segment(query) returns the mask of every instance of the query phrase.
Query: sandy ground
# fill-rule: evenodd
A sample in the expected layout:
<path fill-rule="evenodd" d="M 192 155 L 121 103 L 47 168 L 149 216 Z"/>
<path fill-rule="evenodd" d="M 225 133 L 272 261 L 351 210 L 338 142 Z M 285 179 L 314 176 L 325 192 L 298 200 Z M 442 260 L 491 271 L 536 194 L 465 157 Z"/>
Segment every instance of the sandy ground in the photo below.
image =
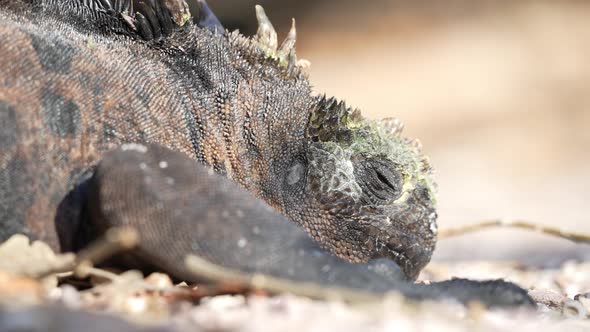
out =
<path fill-rule="evenodd" d="M 182 286 L 174 286 L 165 274 L 152 274 L 145 279 L 137 272 L 129 271 L 114 277 L 110 283 L 99 282 L 93 287 L 74 288 L 70 282 L 56 287 L 54 278 L 36 279 L 11 275 L 18 269 L 3 262 L 0 266 L 0 330 L 5 332 L 36 331 L 66 332 L 85 331 L 151 331 L 172 332 L 205 331 L 416 331 L 501 331 L 517 329 L 522 332 L 533 331 L 590 331 L 590 293 L 582 293 L 590 288 L 590 264 L 569 262 L 556 269 L 536 269 L 514 262 L 492 263 L 488 261 L 474 262 L 436 263 L 429 266 L 420 277 L 424 280 L 443 280 L 457 274 L 464 274 L 474 279 L 505 278 L 530 289 L 529 293 L 537 302 L 536 308 L 487 309 L 475 302 L 465 306 L 450 302 L 411 302 L 393 293 L 384 295 L 382 299 L 374 302 L 346 303 L 337 300 L 327 301 L 316 301 L 287 294 L 271 296 L 249 294 L 208 297 L 194 296 L 200 288 L 192 289 Z M 26 256 L 28 251 L 26 247 L 11 255 Z M 26 259 L 28 268 L 35 264 L 34 255 Z M 7 252 L 0 247 L 0 257 L 6 258 Z"/>

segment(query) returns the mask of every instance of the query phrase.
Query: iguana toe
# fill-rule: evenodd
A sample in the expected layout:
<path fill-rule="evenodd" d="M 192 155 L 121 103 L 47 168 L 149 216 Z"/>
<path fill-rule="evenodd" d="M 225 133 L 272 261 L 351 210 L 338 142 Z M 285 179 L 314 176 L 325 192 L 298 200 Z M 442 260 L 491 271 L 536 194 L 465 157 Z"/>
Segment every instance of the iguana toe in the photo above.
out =
<path fill-rule="evenodd" d="M 152 33 L 153 39 L 159 39 L 162 35 L 162 30 L 157 16 L 154 9 L 145 2 L 143 1 L 139 1 L 134 5 L 136 11 L 137 9 L 136 15 L 143 15 L 149 24 L 149 30 Z M 142 25 L 138 28 L 147 28 L 146 26 Z M 149 36 L 149 34 L 147 33 L 144 35 Z"/>
<path fill-rule="evenodd" d="M 185 25 L 191 17 L 188 5 L 185 0 L 94 0 L 99 2 L 99 6 L 113 15 L 118 16 L 121 20 L 144 40 L 150 40 L 168 36 Z"/>
<path fill-rule="evenodd" d="M 154 39 L 154 35 L 150 24 L 146 17 L 142 14 L 137 12 L 136 17 L 136 25 L 139 33 L 142 39 L 146 40 L 150 40 Z"/>

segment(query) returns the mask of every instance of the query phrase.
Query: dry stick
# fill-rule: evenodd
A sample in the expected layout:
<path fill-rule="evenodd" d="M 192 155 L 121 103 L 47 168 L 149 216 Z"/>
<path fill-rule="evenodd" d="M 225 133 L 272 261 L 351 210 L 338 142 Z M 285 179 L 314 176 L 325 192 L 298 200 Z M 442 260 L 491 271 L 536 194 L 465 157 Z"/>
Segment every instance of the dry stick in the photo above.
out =
<path fill-rule="evenodd" d="M 262 290 L 271 294 L 290 293 L 298 296 L 307 297 L 312 299 L 330 301 L 343 301 L 351 303 L 369 303 L 383 300 L 383 296 L 367 292 L 338 287 L 322 287 L 315 284 L 303 282 L 296 282 L 285 279 L 259 274 L 249 274 L 226 268 L 215 264 L 195 255 L 188 255 L 185 260 L 186 267 L 199 278 L 220 284 L 225 283 L 235 285 L 236 287 L 246 289 L 252 291 Z"/>
<path fill-rule="evenodd" d="M 92 243 L 78 254 L 74 269 L 74 274 L 80 278 L 84 278 L 91 274 L 107 278 L 112 280 L 117 275 L 93 268 L 93 266 L 98 263 L 117 254 L 117 253 L 131 249 L 137 245 L 139 241 L 139 236 L 136 230 L 131 228 L 116 227 L 108 230 L 104 236 L 97 241 Z"/>
<path fill-rule="evenodd" d="M 441 230 L 438 235 L 439 239 L 444 239 L 492 227 L 507 227 L 524 229 L 541 233 L 569 240 L 578 243 L 590 244 L 590 235 L 578 233 L 567 232 L 556 228 L 537 225 L 528 221 L 516 220 L 505 220 L 499 219 L 497 220 L 493 220 L 482 222 L 477 224 L 460 226 L 458 227 Z"/>
<path fill-rule="evenodd" d="M 94 268 L 94 265 L 118 253 L 132 248 L 136 246 L 139 240 L 139 235 L 134 229 L 130 228 L 119 227 L 109 229 L 103 237 L 92 243 L 86 248 L 76 255 L 75 259 L 66 259 L 60 264 L 40 273 L 40 277 L 56 274 L 60 277 L 66 277 L 72 274 L 79 278 L 84 278 L 92 274 L 109 279 L 116 275 Z M 63 254 L 60 256 L 70 255 L 74 254 Z"/>

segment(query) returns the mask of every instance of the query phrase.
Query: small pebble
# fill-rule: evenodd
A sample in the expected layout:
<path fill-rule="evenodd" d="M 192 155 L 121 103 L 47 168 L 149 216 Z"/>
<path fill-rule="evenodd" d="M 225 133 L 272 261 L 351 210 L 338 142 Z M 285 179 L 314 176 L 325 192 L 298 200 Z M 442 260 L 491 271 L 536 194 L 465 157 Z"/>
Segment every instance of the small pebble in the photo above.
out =
<path fill-rule="evenodd" d="M 562 311 L 565 316 L 573 318 L 578 318 L 583 319 L 587 317 L 588 317 L 588 311 L 580 302 L 573 300 L 569 300 L 564 303 L 564 305 Z"/>
<path fill-rule="evenodd" d="M 571 300 L 563 295 L 554 291 L 548 290 L 532 290 L 528 292 L 529 296 L 537 303 L 545 305 L 550 308 L 556 310 L 562 310 L 565 303 Z"/>
<path fill-rule="evenodd" d="M 159 289 L 163 289 L 172 287 L 173 283 L 171 279 L 167 274 L 161 273 L 151 273 L 145 280 L 146 283 Z"/>
<path fill-rule="evenodd" d="M 588 312 L 590 312 L 590 293 L 584 293 L 582 294 L 577 294 L 573 299 L 581 303 Z"/>

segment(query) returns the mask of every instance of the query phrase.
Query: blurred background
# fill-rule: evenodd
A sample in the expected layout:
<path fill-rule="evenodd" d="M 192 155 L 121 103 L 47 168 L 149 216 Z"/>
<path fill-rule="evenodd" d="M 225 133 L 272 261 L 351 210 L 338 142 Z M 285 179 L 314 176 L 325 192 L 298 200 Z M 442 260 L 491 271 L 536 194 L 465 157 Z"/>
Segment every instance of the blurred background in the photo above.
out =
<path fill-rule="evenodd" d="M 236 29 L 250 35 L 256 32 L 254 5 L 258 3 L 264 6 L 282 40 L 289 29 L 291 16 L 297 18 L 298 56 L 311 62 L 310 79 L 317 91 L 336 96 L 359 108 L 370 118 L 397 117 L 405 123 L 407 136 L 420 138 L 435 167 L 439 186 L 439 229 L 499 218 L 518 218 L 571 231 L 590 233 L 590 21 L 590 1 L 568 1 L 382 0 L 362 1 L 342 0 L 274 0 L 209 0 L 210 5 L 227 28 Z M 590 247 L 524 231 L 503 229 L 490 230 L 440 241 L 434 259 L 511 259 L 544 266 L 555 265 L 569 259 L 590 259 Z"/>

